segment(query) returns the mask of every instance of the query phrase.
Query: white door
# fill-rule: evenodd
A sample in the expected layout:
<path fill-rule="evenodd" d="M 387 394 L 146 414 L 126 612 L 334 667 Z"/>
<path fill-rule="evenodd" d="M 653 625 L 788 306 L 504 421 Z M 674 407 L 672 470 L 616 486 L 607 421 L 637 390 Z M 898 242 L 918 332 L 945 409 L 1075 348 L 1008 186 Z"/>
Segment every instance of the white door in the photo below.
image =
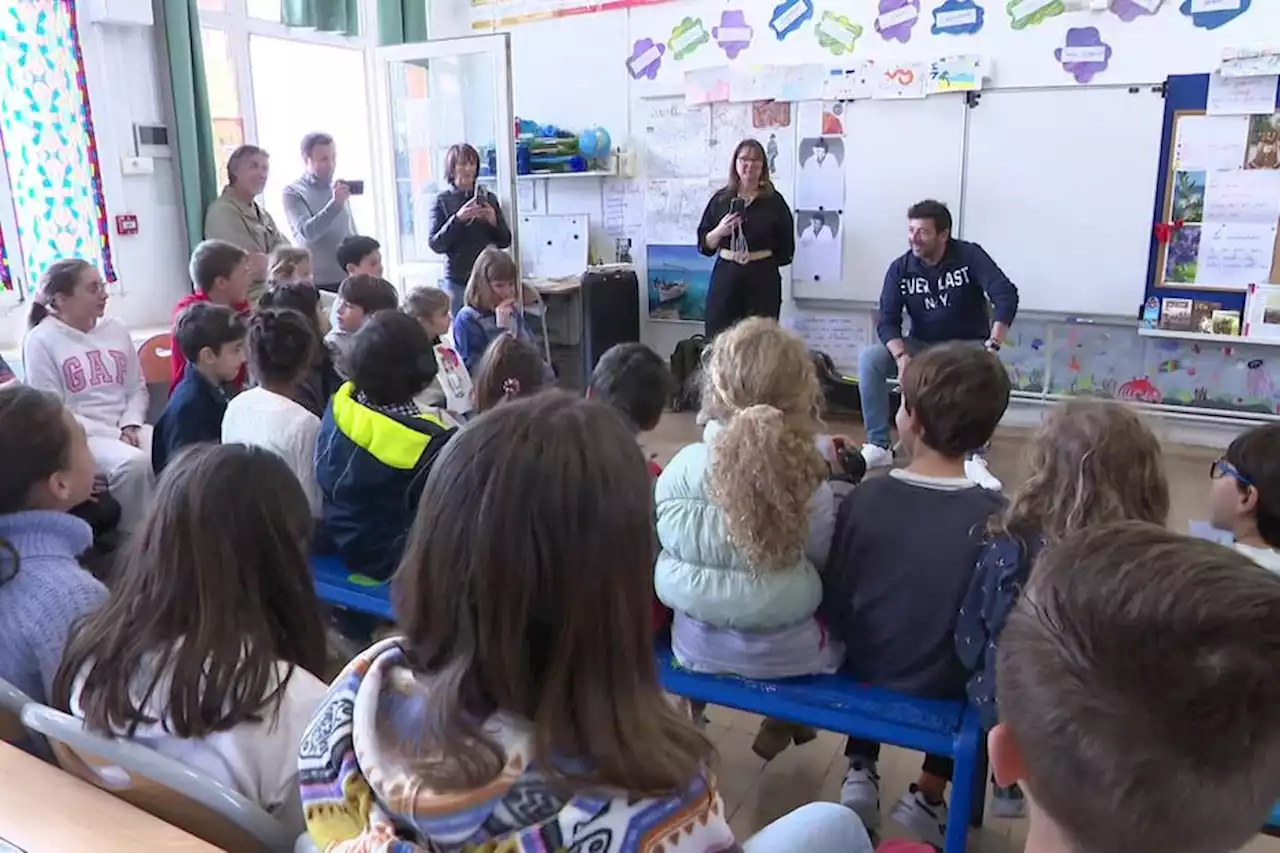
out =
<path fill-rule="evenodd" d="M 379 128 L 376 145 L 381 146 L 379 186 L 389 190 L 379 193 L 387 277 L 404 290 L 421 285 L 436 285 L 444 276 L 444 258 L 430 250 L 430 216 L 437 193 L 448 188 L 444 173 L 445 154 L 452 144 L 466 142 L 480 153 L 481 179 L 498 198 L 513 232 L 512 255 L 519 257 L 514 210 L 515 186 L 514 120 L 510 78 L 510 41 L 504 33 L 381 48 L 376 51 L 375 74 Z"/>

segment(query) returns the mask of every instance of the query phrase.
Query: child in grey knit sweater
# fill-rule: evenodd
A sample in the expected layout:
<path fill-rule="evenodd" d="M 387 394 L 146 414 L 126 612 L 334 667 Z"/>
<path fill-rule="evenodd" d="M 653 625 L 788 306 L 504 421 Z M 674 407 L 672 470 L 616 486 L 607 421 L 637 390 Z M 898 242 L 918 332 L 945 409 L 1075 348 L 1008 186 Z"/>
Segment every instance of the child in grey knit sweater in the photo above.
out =
<path fill-rule="evenodd" d="M 107 589 L 76 561 L 91 546 L 94 536 L 89 525 L 66 511 L 91 498 L 95 470 L 84 429 L 55 396 L 21 384 L 0 389 L 0 504 L 0 677 L 38 702 L 46 703 L 72 625 L 106 601 Z"/>

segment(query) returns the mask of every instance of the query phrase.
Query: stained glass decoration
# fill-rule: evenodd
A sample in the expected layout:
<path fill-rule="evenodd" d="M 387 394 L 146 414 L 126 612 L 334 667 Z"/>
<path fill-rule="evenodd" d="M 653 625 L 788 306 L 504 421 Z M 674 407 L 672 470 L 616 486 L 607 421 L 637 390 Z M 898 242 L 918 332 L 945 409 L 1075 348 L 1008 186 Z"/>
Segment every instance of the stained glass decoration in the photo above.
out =
<path fill-rule="evenodd" d="M 58 258 L 80 257 L 95 263 L 108 281 L 115 281 L 100 169 L 77 24 L 75 0 L 23 0 L 0 11 L 0 136 L 19 233 L 8 244 L 23 260 L 29 282 L 34 282 Z"/>

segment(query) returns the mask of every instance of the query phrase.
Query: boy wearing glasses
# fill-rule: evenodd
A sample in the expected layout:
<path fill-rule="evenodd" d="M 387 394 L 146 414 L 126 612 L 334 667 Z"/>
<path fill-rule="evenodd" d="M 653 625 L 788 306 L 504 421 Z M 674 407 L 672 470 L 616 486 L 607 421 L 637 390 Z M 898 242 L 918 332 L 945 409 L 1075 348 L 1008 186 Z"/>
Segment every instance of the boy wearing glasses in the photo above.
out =
<path fill-rule="evenodd" d="M 1253 428 L 1236 438 L 1223 456 L 1214 462 L 1211 469 L 1210 520 L 1213 527 L 1233 534 L 1236 549 L 1272 572 L 1280 573 L 1280 516 L 1280 423 Z"/>

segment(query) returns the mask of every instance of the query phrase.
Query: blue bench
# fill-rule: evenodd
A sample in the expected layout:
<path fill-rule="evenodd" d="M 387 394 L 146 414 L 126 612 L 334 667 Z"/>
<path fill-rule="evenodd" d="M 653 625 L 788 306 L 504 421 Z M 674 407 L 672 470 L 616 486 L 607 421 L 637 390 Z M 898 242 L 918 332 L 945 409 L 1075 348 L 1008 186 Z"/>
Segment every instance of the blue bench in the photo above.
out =
<path fill-rule="evenodd" d="M 778 681 L 759 681 L 730 676 L 717 676 L 693 673 L 678 666 L 665 640 L 657 649 L 660 682 L 666 691 L 683 697 L 919 751 L 953 757 L 955 765 L 944 853 L 965 853 L 967 833 L 966 814 L 972 827 L 982 826 L 987 768 L 985 735 L 976 713 L 963 702 L 918 699 L 867 686 L 841 675 L 814 676 Z"/>
<path fill-rule="evenodd" d="M 352 574 L 340 558 L 331 556 L 312 556 L 309 562 L 315 585 L 317 596 L 321 601 L 332 606 L 374 616 L 385 621 L 394 621 L 387 583 L 378 583 L 362 576 Z"/>

